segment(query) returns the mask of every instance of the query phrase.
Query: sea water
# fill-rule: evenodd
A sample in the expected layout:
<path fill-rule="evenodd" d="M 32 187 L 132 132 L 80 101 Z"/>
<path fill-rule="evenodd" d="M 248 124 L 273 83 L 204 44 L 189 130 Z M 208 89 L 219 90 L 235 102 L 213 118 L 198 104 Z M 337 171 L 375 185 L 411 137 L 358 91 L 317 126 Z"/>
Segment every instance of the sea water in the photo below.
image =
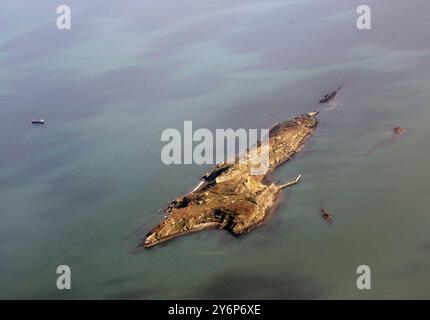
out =
<path fill-rule="evenodd" d="M 429 3 L 425 0 L 366 0 L 372 11 L 372 30 L 356 29 L 356 7 L 363 3 L 353 0 L 226 1 L 168 0 L 126 1 L 72 1 L 72 30 L 56 30 L 56 0 L 23 1 L 5 0 L 0 5 L 0 225 L 0 298 L 98 299 L 267 298 L 279 299 L 394 298 L 429 298 L 430 260 L 429 163 L 430 76 Z M 158 210 L 175 196 L 192 190 L 210 166 L 187 165 L 165 166 L 160 160 L 162 130 L 169 128 L 181 129 L 185 120 L 192 120 L 194 128 L 263 128 L 315 109 L 320 110 L 318 130 L 300 154 L 273 175 L 273 180 L 288 181 L 302 173 L 301 183 L 283 191 L 281 205 L 264 225 L 238 239 L 221 230 L 206 231 L 178 238 L 148 250 L 135 250 L 137 244 L 164 215 Z M 366 264 L 371 268 L 372 290 L 357 290 L 357 266 Z M 72 290 L 57 290 L 57 266 L 70 265 Z M 407 133 L 367 154 L 372 147 L 389 138 L 394 126 L 406 127 Z M 340 93 L 330 105 L 317 105 L 322 96 L 342 86 Z M 320 217 L 319 207 L 327 208 L 334 216 L 330 225 Z M 37 116 L 47 120 L 44 126 L 32 126 L 29 120 Z"/>

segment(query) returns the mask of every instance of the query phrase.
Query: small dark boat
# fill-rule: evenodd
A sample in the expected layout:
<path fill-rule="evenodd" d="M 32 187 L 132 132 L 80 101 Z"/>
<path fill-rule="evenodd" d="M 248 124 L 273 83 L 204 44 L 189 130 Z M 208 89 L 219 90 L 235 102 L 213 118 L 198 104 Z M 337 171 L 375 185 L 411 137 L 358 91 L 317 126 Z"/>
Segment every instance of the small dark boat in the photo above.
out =
<path fill-rule="evenodd" d="M 334 99 L 337 94 L 341 88 L 340 86 L 337 90 L 323 96 L 323 98 L 318 102 L 321 104 L 327 103 Z"/>
<path fill-rule="evenodd" d="M 332 219 L 332 215 L 331 214 L 328 210 L 324 208 L 320 208 L 320 213 L 321 211 L 322 217 L 326 220 L 330 220 Z"/>
<path fill-rule="evenodd" d="M 45 120 L 41 119 L 32 119 L 31 122 L 33 124 L 44 124 L 45 122 Z"/>

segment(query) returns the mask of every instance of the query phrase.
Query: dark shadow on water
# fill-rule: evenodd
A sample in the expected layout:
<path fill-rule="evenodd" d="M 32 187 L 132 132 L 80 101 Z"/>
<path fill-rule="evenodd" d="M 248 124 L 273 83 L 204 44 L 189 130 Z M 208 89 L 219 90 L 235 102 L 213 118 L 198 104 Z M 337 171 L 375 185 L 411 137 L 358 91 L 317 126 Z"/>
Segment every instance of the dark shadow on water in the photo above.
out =
<path fill-rule="evenodd" d="M 209 279 L 207 283 L 196 287 L 196 294 L 195 298 L 208 299 L 317 299 L 323 296 L 323 288 L 313 283 L 309 279 L 288 277 L 283 275 L 277 276 L 272 276 L 261 274 L 240 274 L 236 272 L 219 274 Z"/>
<path fill-rule="evenodd" d="M 45 142 L 30 146 L 24 150 L 15 151 L 8 161 L 24 164 L 19 167 L 19 170 L 14 171 L 0 179 L 0 188 L 5 187 L 9 188 L 10 186 L 17 187 L 28 185 L 35 179 L 41 178 L 46 175 L 58 169 L 65 168 L 73 163 L 80 155 L 85 153 L 93 148 L 94 144 L 88 141 L 80 143 L 78 142 L 68 143 L 66 150 L 57 151 L 54 153 L 49 153 L 52 149 L 56 150 L 59 145 L 63 146 L 65 141 L 70 141 L 71 136 L 67 135 L 62 135 L 57 139 L 54 138 L 51 142 Z"/>
<path fill-rule="evenodd" d="M 114 287 L 119 285 L 123 285 L 126 283 L 128 283 L 134 280 L 136 280 L 136 278 L 131 276 L 121 276 L 119 277 L 113 278 L 103 282 L 103 285 L 108 286 L 112 286 Z"/>
<path fill-rule="evenodd" d="M 127 290 L 117 293 L 105 296 L 104 299 L 113 300 L 123 300 L 146 299 L 155 295 L 159 295 L 161 292 L 161 290 L 156 288 L 138 288 L 134 289 L 131 289 Z"/>
<path fill-rule="evenodd" d="M 72 202 L 93 202 L 98 201 L 107 196 L 114 193 L 116 189 L 116 182 L 115 178 L 107 176 L 92 176 L 88 174 L 72 171 L 56 177 L 52 181 L 48 189 L 42 192 L 42 195 L 47 198 L 56 198 L 61 197 L 67 199 Z"/>

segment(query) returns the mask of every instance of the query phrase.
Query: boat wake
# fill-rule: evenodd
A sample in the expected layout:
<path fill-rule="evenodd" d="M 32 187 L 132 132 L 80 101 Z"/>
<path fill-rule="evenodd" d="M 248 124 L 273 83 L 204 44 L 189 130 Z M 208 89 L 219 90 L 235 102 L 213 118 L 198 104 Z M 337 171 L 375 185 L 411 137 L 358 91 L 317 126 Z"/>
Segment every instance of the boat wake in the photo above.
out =
<path fill-rule="evenodd" d="M 326 111 L 331 111 L 336 109 L 339 105 L 339 103 L 335 101 L 331 101 L 329 104 L 329 105 L 330 106 L 323 110 Z"/>

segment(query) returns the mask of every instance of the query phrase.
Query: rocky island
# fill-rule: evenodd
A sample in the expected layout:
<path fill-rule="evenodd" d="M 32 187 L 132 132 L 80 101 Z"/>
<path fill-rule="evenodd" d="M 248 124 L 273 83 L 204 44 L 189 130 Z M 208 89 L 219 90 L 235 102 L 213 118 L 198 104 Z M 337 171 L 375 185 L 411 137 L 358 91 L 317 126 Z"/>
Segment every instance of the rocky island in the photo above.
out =
<path fill-rule="evenodd" d="M 225 229 L 235 235 L 239 235 L 247 232 L 264 221 L 271 209 L 275 206 L 281 190 L 298 182 L 300 177 L 285 184 L 276 184 L 269 181 L 267 176 L 279 166 L 293 157 L 304 145 L 312 135 L 318 123 L 316 118 L 318 111 L 309 113 L 274 125 L 269 132 L 269 158 L 268 169 L 265 174 L 253 175 L 251 168 L 255 165 L 254 158 L 262 152 L 262 143 L 257 143 L 246 155 L 244 161 L 231 163 L 225 161 L 215 166 L 213 170 L 204 175 L 199 186 L 187 195 L 177 197 L 164 208 L 166 215 L 157 226 L 147 233 L 146 238 L 140 245 L 148 248 L 178 236 L 206 229 Z"/>

